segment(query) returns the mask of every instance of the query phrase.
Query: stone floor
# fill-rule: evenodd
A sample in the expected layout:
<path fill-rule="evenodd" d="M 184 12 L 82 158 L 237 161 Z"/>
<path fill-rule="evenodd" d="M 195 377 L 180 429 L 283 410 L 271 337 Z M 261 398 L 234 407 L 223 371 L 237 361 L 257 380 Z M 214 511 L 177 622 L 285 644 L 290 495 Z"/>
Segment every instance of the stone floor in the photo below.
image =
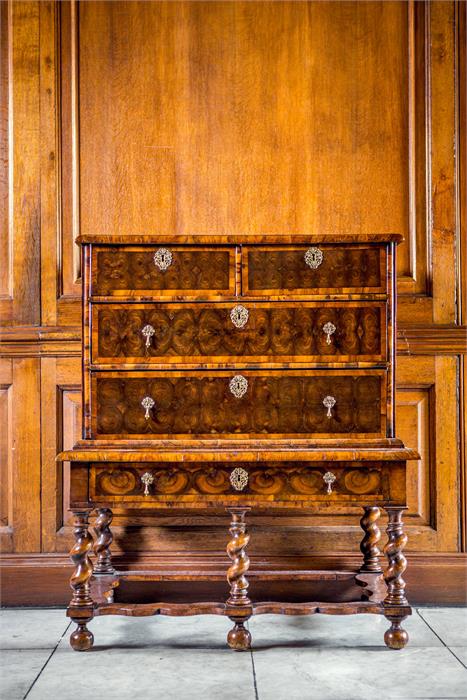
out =
<path fill-rule="evenodd" d="M 236 653 L 227 649 L 224 642 L 230 621 L 214 616 L 191 618 L 129 618 L 117 617 L 97 618 L 91 623 L 95 638 L 94 650 L 84 653 L 73 652 L 67 643 L 70 629 L 63 610 L 39 610 L 11 609 L 0 611 L 0 699 L 5 700 L 79 700 L 91 696 L 102 700 L 138 700 L 159 696 L 165 700 L 256 700 L 349 700 L 365 698 L 434 699 L 467 698 L 467 608 L 419 608 L 405 624 L 411 638 L 409 646 L 403 651 L 390 651 L 383 645 L 383 634 L 388 622 L 379 616 L 332 617 L 328 616 L 296 617 L 262 616 L 249 621 L 254 647 L 252 653 Z"/>

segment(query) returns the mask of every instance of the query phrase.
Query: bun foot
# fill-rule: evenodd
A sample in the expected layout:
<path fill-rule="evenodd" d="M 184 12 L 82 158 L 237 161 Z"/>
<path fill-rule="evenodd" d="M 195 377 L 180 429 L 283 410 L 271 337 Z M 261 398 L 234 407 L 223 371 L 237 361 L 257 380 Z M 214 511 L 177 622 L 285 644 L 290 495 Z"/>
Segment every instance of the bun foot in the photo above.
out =
<path fill-rule="evenodd" d="M 77 628 L 70 636 L 70 644 L 74 651 L 86 651 L 92 648 L 94 641 L 94 637 L 91 631 L 87 630 L 86 624 L 78 624 Z"/>
<path fill-rule="evenodd" d="M 386 646 L 391 649 L 399 650 L 404 648 L 408 642 L 409 638 L 408 633 L 401 626 L 401 621 L 391 621 L 391 627 L 385 632 L 384 639 Z"/>
<path fill-rule="evenodd" d="M 251 645 L 251 635 L 249 631 L 244 627 L 244 622 L 235 622 L 234 626 L 229 632 L 227 636 L 227 642 L 230 648 L 236 651 L 246 651 L 250 649 Z"/>

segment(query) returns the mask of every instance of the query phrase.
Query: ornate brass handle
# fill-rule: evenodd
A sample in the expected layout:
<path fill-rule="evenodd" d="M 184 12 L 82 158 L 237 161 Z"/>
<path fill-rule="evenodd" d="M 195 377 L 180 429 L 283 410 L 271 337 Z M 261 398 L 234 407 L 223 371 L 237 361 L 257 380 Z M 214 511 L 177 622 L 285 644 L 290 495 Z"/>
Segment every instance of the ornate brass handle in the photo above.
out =
<path fill-rule="evenodd" d="M 331 335 L 335 333 L 336 329 L 336 327 L 332 322 L 328 322 L 323 325 L 322 331 L 326 334 L 326 342 L 328 345 L 331 344 Z"/>
<path fill-rule="evenodd" d="M 230 317 L 233 324 L 236 328 L 243 328 L 248 321 L 249 315 L 248 309 L 242 305 L 237 305 L 230 311 Z"/>
<path fill-rule="evenodd" d="M 145 410 L 145 418 L 147 421 L 150 417 L 150 410 L 154 407 L 155 403 L 153 399 L 151 397 L 147 396 L 146 395 L 141 402 L 141 404 Z"/>
<path fill-rule="evenodd" d="M 332 396 L 328 395 L 323 399 L 323 403 L 324 405 L 327 409 L 327 417 L 330 418 L 332 417 L 331 409 L 333 408 L 336 403 L 336 399 Z"/>
<path fill-rule="evenodd" d="M 248 482 L 248 473 L 244 468 L 236 467 L 231 473 L 230 477 L 230 481 L 234 489 L 238 491 L 242 491 L 247 486 Z"/>
<path fill-rule="evenodd" d="M 248 387 L 248 380 L 244 376 L 240 375 L 236 375 L 229 381 L 229 388 L 231 392 L 236 398 L 242 398 L 247 391 Z"/>
<path fill-rule="evenodd" d="M 327 493 L 330 494 L 332 493 L 332 486 L 336 479 L 337 478 L 332 472 L 328 471 L 323 475 L 323 479 L 327 487 Z"/>
<path fill-rule="evenodd" d="M 305 262 L 311 269 L 316 269 L 322 264 L 324 257 L 322 250 L 316 247 L 309 247 L 306 252 L 304 256 Z"/>
<path fill-rule="evenodd" d="M 155 334 L 155 329 L 150 324 L 146 324 L 141 331 L 142 334 L 145 338 L 145 346 L 147 349 L 150 345 L 152 336 Z"/>
<path fill-rule="evenodd" d="M 141 476 L 141 481 L 144 485 L 144 496 L 146 496 L 150 495 L 149 492 L 149 487 L 154 481 L 154 477 L 152 473 L 150 472 L 146 472 Z"/>
<path fill-rule="evenodd" d="M 156 267 L 161 271 L 165 271 L 172 264 L 173 260 L 173 256 L 170 250 L 165 248 L 159 248 L 154 254 L 153 260 Z"/>

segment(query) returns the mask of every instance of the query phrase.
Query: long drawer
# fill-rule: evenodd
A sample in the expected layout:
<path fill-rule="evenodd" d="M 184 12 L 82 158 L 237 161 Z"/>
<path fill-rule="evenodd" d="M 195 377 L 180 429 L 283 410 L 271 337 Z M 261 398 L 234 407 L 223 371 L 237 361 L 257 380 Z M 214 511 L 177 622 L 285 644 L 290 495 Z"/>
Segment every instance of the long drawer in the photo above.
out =
<path fill-rule="evenodd" d="M 129 464 L 113 463 L 95 463 L 90 465 L 89 484 L 89 495 L 92 502 L 106 502 L 123 505 L 132 503 L 145 506 L 171 506 L 175 501 L 179 504 L 193 504 L 205 501 L 226 503 L 251 499 L 256 504 L 298 503 L 341 504 L 363 501 L 403 500 L 405 495 L 405 473 L 397 464 L 380 462 L 355 462 L 351 464 L 331 462 L 267 462 L 260 464 L 256 462 L 206 463 L 150 463 Z"/>
<path fill-rule="evenodd" d="M 386 302 L 345 302 L 246 303 L 186 303 L 182 304 L 171 303 L 155 304 L 95 304 L 92 308 L 92 362 L 98 364 L 138 364 L 151 365 L 162 361 L 175 363 L 214 362 L 311 362 L 383 362 L 387 360 L 386 317 Z"/>
<path fill-rule="evenodd" d="M 236 438 L 274 436 L 279 437 L 328 437 L 348 435 L 354 437 L 380 437 L 386 435 L 386 370 L 292 370 L 262 370 L 243 371 L 237 374 L 231 371 L 92 372 L 91 377 L 91 437 L 112 439 L 185 438 L 189 437 L 216 438 L 223 436 Z"/>

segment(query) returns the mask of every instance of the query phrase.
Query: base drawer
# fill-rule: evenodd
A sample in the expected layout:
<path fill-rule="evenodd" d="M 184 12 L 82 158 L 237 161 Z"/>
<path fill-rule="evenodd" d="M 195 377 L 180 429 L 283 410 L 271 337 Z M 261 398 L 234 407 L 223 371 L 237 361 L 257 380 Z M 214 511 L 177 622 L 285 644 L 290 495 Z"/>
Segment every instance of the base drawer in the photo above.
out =
<path fill-rule="evenodd" d="M 405 497 L 405 470 L 402 463 L 356 462 L 349 465 L 344 463 L 326 462 L 214 463 L 198 463 L 180 464 L 151 462 L 126 465 L 115 463 L 90 465 L 89 478 L 89 496 L 92 503 L 105 503 L 124 506 L 155 507 L 193 506 L 209 503 L 220 505 L 240 503 L 293 506 L 321 505 L 378 502 L 403 502 Z"/>

